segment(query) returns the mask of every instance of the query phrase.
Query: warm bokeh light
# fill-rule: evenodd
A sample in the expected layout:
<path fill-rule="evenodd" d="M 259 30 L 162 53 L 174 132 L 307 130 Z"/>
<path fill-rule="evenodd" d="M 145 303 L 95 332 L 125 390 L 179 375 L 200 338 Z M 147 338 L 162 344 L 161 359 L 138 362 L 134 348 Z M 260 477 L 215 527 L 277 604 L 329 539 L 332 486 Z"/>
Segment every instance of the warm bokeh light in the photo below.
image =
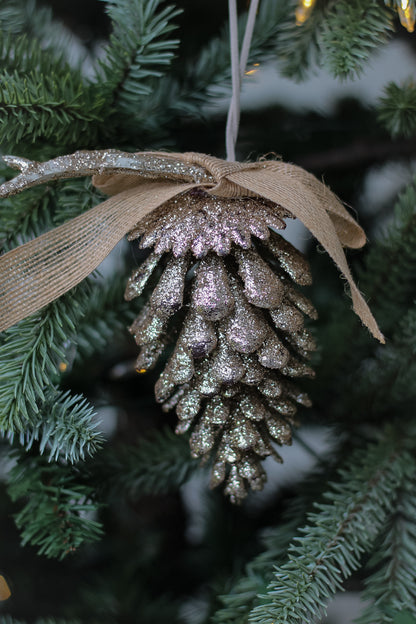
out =
<path fill-rule="evenodd" d="M 4 577 L 0 574 L 0 601 L 4 601 L 8 599 L 11 595 L 11 591 L 7 582 Z"/>
<path fill-rule="evenodd" d="M 246 75 L 251 75 L 255 74 L 258 70 L 260 65 L 259 63 L 254 63 L 252 67 L 252 69 L 246 71 L 245 74 Z"/>
<path fill-rule="evenodd" d="M 296 24 L 299 26 L 303 24 L 308 18 L 317 0 L 299 0 L 298 6 L 296 10 Z"/>
<path fill-rule="evenodd" d="M 413 3 L 410 2 L 410 0 L 401 0 L 401 3 L 398 9 L 399 18 L 402 25 L 406 28 L 408 32 L 414 32 L 416 17 L 416 12 Z"/>

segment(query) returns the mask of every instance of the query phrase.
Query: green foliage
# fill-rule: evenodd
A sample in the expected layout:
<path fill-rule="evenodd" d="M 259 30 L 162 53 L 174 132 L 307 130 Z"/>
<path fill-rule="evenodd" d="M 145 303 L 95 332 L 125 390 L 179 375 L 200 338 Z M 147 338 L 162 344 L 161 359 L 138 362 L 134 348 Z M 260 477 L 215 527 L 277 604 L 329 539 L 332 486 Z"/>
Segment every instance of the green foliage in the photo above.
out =
<path fill-rule="evenodd" d="M 7 1 L 0 8 L 0 61 L 2 69 L 2 79 L 0 85 L 0 141 L 4 149 L 10 149 L 24 141 L 34 143 L 40 139 L 49 141 L 61 149 L 65 146 L 82 145 L 86 147 L 97 139 L 98 126 L 106 117 L 105 100 L 101 89 L 90 83 L 83 77 L 80 67 L 72 67 L 67 58 L 70 45 L 70 36 L 59 23 L 54 21 L 50 10 L 37 7 L 34 1 Z"/>
<path fill-rule="evenodd" d="M 35 187 L 22 194 L 2 199 L 2 209 L 0 215 L 0 249 L 5 252 L 63 223 L 68 220 L 77 216 L 98 203 L 102 198 L 101 194 L 93 188 L 90 180 L 77 179 L 64 182 L 58 186 L 52 185 Z M 4 168 L 1 172 L 0 183 L 9 178 L 10 169 Z"/>
<path fill-rule="evenodd" d="M 416 131 L 416 85 L 413 81 L 408 81 L 401 86 L 393 82 L 389 83 L 384 90 L 385 95 L 379 101 L 378 113 L 379 121 L 383 124 L 393 137 L 411 137 L 415 135 Z"/>
<path fill-rule="evenodd" d="M 347 401 L 351 406 L 357 406 L 355 416 L 372 415 L 378 419 L 382 417 L 395 418 L 391 413 L 390 402 L 394 401 L 396 409 L 400 408 L 400 421 L 413 416 L 416 397 L 415 375 L 416 371 L 416 309 L 414 305 L 403 317 L 399 323 L 393 335 L 384 348 L 377 351 L 372 359 L 368 359 L 356 374 L 352 392 Z"/>
<path fill-rule="evenodd" d="M 394 619 L 393 620 L 394 624 L 415 624 L 416 620 L 416 619 L 409 611 L 405 610 L 398 613 L 396 612 L 392 614 Z"/>
<path fill-rule="evenodd" d="M 57 226 L 76 217 L 106 199 L 93 185 L 90 178 L 84 179 L 75 179 L 64 181 L 54 188 L 54 203 L 51 209 L 53 212 L 53 225 Z M 17 198 L 19 195 L 12 199 Z"/>
<path fill-rule="evenodd" d="M 300 530 L 302 537 L 296 538 L 288 550 L 288 562 L 276 567 L 266 595 L 261 596 L 261 603 L 252 610 L 248 621 L 264 624 L 274 621 L 291 624 L 309 621 L 319 615 L 336 591 L 342 588 L 342 581 L 358 569 L 362 555 L 370 552 L 391 510 L 393 492 L 397 490 L 406 478 L 414 478 L 416 469 L 411 454 L 403 449 L 403 439 L 399 439 L 389 430 L 381 441 L 363 450 L 355 451 L 349 459 L 347 468 L 340 469 L 338 481 L 332 483 L 323 497 L 328 502 L 316 504 L 317 512 L 308 514 L 309 524 Z"/>
<path fill-rule="evenodd" d="M 300 80 L 305 79 L 312 65 L 318 62 L 318 39 L 324 23 L 328 6 L 327 0 L 318 0 L 309 18 L 300 26 L 296 26 L 295 15 L 295 11 L 298 4 L 296 0 L 292 0 L 286 4 L 288 8 L 286 20 L 282 22 L 278 41 L 277 54 L 279 69 L 284 76 L 290 77 Z"/>
<path fill-rule="evenodd" d="M 8 491 L 13 501 L 23 498 L 27 499 L 24 506 L 15 516 L 16 526 L 21 529 L 22 545 L 28 544 L 38 547 L 38 554 L 61 559 L 75 551 L 84 543 L 94 542 L 100 538 L 102 531 L 100 523 L 92 518 L 99 507 L 93 502 L 94 494 L 92 487 L 79 481 L 78 472 L 74 467 L 57 464 L 48 464 L 43 458 L 29 454 L 22 454 L 15 452 L 14 457 L 18 463 L 10 470 Z"/>
<path fill-rule="evenodd" d="M 47 37 L 51 44 L 51 36 L 54 32 L 58 31 L 61 36 L 61 43 L 63 27 L 60 24 L 53 21 L 51 9 L 47 7 L 38 5 L 35 0 L 2 0 L 0 7 L 0 29 L 4 32 L 8 32 L 15 36 L 23 34 L 28 34 L 37 38 Z"/>
<path fill-rule="evenodd" d="M 416 298 L 416 179 L 399 196 L 394 208 L 394 221 L 388 227 L 385 235 L 373 245 L 366 259 L 365 267 L 360 280 L 360 284 L 370 299 L 373 308 L 383 331 L 388 336 L 396 328 L 398 323 Z"/>
<path fill-rule="evenodd" d="M 365 598 L 375 600 L 377 605 L 385 598 L 383 610 L 368 605 L 359 624 L 394 621 L 381 619 L 382 612 L 402 611 L 408 603 L 414 604 L 414 582 L 415 532 L 414 513 L 416 465 L 406 450 L 401 457 L 403 440 L 388 440 L 392 430 L 388 426 L 383 438 L 377 443 L 357 452 L 344 463 L 335 480 L 330 481 L 330 490 L 318 497 L 331 503 L 315 504 L 319 512 L 308 513 L 309 524 L 303 528 L 306 503 L 316 498 L 316 487 L 323 483 L 320 471 L 305 484 L 285 513 L 284 521 L 267 531 L 264 541 L 264 551 L 247 566 L 245 574 L 221 600 L 224 606 L 216 612 L 213 621 L 217 624 L 245 624 L 249 622 L 295 622 L 312 621 L 336 590 L 342 589 L 340 582 L 356 569 L 364 552 L 374 552 L 370 565 L 375 568 L 374 579 L 370 576 Z M 355 525 L 368 536 L 370 540 L 358 539 Z M 397 504 L 392 506 L 392 491 L 396 490 Z M 377 512 L 373 507 L 373 500 L 378 500 Z M 382 514 L 373 525 L 375 513 Z M 389 529 L 383 528 L 387 517 Z"/>
<path fill-rule="evenodd" d="M 330 4 L 330 8 L 325 17 L 325 21 L 320 40 L 320 56 L 322 63 L 335 77 L 344 78 L 350 78 L 361 74 L 371 54 L 382 44 L 386 42 L 393 28 L 391 14 L 388 10 L 384 9 L 377 0 L 338 0 Z"/>
<path fill-rule="evenodd" d="M 172 95 L 169 99 L 169 107 L 174 111 L 199 116 L 201 112 L 201 105 L 206 102 L 208 98 L 213 99 L 218 96 L 219 90 L 224 91 L 224 83 L 228 89 L 231 76 L 229 61 L 229 33 L 228 24 L 223 28 L 221 36 L 213 38 L 200 52 L 199 56 L 186 64 L 179 83 L 173 78 L 161 87 L 160 98 L 165 97 L 165 89 L 173 90 Z M 248 63 L 263 62 L 275 54 L 280 24 L 287 12 L 287 5 L 271 0 L 264 0 L 260 4 L 253 34 Z M 246 15 L 241 15 L 238 24 L 239 39 L 242 40 L 246 23 Z"/>
<path fill-rule="evenodd" d="M 42 404 L 46 401 L 46 390 L 56 388 L 61 376 L 60 368 L 67 363 L 67 349 L 73 337 L 78 320 L 82 316 L 88 291 L 85 282 L 74 291 L 51 304 L 42 311 L 22 321 L 5 332 L 0 348 L 0 358 L 2 365 L 0 372 L 0 428 L 7 431 L 24 431 L 27 426 L 36 425 Z"/>
<path fill-rule="evenodd" d="M 2 65 L 2 69 L 10 74 L 17 72 L 21 74 L 38 71 L 43 74 L 53 73 L 55 79 L 64 78 L 70 69 L 66 62 L 62 52 L 57 55 L 52 54 L 50 49 L 45 49 L 41 44 L 38 39 L 29 38 L 26 34 L 17 36 L 11 34 L 9 30 L 5 28 L 0 34 L 0 60 Z"/>
<path fill-rule="evenodd" d="M 306 22 L 298 26 L 294 19 L 297 2 L 288 3 L 288 16 L 282 23 L 278 43 L 278 56 L 280 69 L 285 76 L 304 80 L 314 64 L 325 67 L 334 77 L 345 78 L 357 76 L 362 73 L 371 55 L 378 47 L 386 42 L 393 28 L 392 14 L 375 0 L 318 0 Z"/>
<path fill-rule="evenodd" d="M 81 624 L 80 620 L 76 619 L 65 619 L 59 618 L 47 617 L 45 618 L 38 618 L 34 620 L 34 624 Z M 27 624 L 23 620 L 15 618 L 11 616 L 5 615 L 0 615 L 0 624 Z"/>
<path fill-rule="evenodd" d="M 166 428 L 161 431 L 156 431 L 148 437 L 143 439 L 136 445 L 124 445 L 114 451 L 108 450 L 95 459 L 92 468 L 97 476 L 97 481 L 103 481 L 102 477 L 105 473 L 105 489 L 109 488 L 114 493 L 125 492 L 129 497 L 136 498 L 145 494 L 159 494 L 178 489 L 198 469 L 200 462 L 190 457 L 188 439 L 183 436 L 178 436 Z"/>
<path fill-rule="evenodd" d="M 2 210 L 0 216 L 0 248 L 3 253 L 15 247 L 21 242 L 25 242 L 31 238 L 52 227 L 53 222 L 51 212 L 51 197 L 52 193 L 50 187 L 39 187 L 31 189 L 26 194 L 4 199 L 2 203 Z M 0 180 L 3 181 L 4 177 Z"/>
<path fill-rule="evenodd" d="M 393 218 L 377 241 L 373 243 L 358 274 L 360 288 L 366 295 L 373 313 L 387 339 L 387 345 L 382 347 L 373 341 L 360 327 L 359 321 L 346 309 L 344 301 L 335 303 L 331 323 L 327 323 L 321 333 L 321 342 L 324 346 L 325 356 L 320 366 L 318 382 L 329 387 L 329 396 L 334 389 L 332 402 L 326 395 L 325 405 L 328 415 L 342 418 L 349 411 L 350 415 L 348 422 L 355 417 L 359 420 L 362 416 L 380 418 L 380 410 L 389 417 L 389 400 L 400 400 L 399 387 L 405 392 L 401 398 L 414 396 L 415 386 L 407 372 L 413 369 L 413 341 L 411 336 L 414 326 L 414 302 L 416 298 L 416 181 L 412 181 L 399 196 L 395 204 Z M 339 393 L 345 393 L 342 404 L 338 401 Z M 401 383 L 404 374 L 409 384 Z M 397 390 L 391 396 L 393 385 Z M 354 349 L 350 348 L 354 340 Z"/>
<path fill-rule="evenodd" d="M 28 450 L 32 448 L 34 442 L 39 442 L 38 450 L 40 454 L 49 453 L 47 460 L 51 461 L 60 458 L 72 463 L 77 462 L 81 459 L 85 459 L 85 455 L 93 455 L 101 444 L 101 437 L 97 430 L 99 424 L 95 419 L 95 412 L 84 396 L 72 395 L 68 392 L 56 391 L 48 391 L 40 410 L 37 414 L 37 420 L 29 425 L 25 431 L 20 433 L 19 438 L 22 445 Z M 16 435 L 11 431 L 7 437 L 12 443 Z"/>
<path fill-rule="evenodd" d="M 24 140 L 35 142 L 38 138 L 49 139 L 54 145 L 67 146 L 76 145 L 80 147 L 86 147 L 97 138 L 97 122 L 102 121 L 104 100 L 101 94 L 92 86 L 87 86 L 69 68 L 65 76 L 45 75 L 38 71 L 30 71 L 24 74 L 4 72 L 0 89 L 0 142 L 6 146 L 13 146 Z"/>
<path fill-rule="evenodd" d="M 229 91 L 231 76 L 229 57 L 229 31 L 227 23 L 223 28 L 220 36 L 212 38 L 199 52 L 197 56 L 177 67 L 177 74 L 168 74 L 154 86 L 153 92 L 141 104 L 140 128 L 151 134 L 152 141 L 159 141 L 161 132 L 160 125 L 174 122 L 186 118 L 208 116 L 209 112 L 204 112 L 204 105 L 210 101 L 215 101 L 219 94 Z M 248 62 L 250 64 L 273 58 L 275 54 L 282 20 L 287 17 L 288 9 L 287 4 L 270 0 L 262 0 L 258 10 Z M 239 39 L 243 37 L 247 16 L 244 14 L 239 17 L 238 23 Z M 165 142 L 168 138 L 162 136 Z"/>
<path fill-rule="evenodd" d="M 159 414 L 146 421 L 152 388 L 149 382 L 148 397 L 126 390 L 128 383 L 109 383 L 105 372 L 96 380 L 90 369 L 91 359 L 118 347 L 129 362 L 134 356 L 125 347 L 126 328 L 143 303 L 123 301 L 124 278 L 96 279 L 81 286 L 0 336 L 0 421 L 3 434 L 2 447 L 20 441 L 9 477 L 9 492 L 14 501 L 23 499 L 16 520 L 24 543 L 31 544 L 48 557 L 60 558 L 101 536 L 101 527 L 94 515 L 106 499 L 111 503 L 103 516 L 109 538 L 100 554 L 88 559 L 88 575 L 110 559 L 111 548 L 117 553 L 120 572 L 110 590 L 104 577 L 90 586 L 101 591 L 99 622 L 129 619 L 139 603 L 143 622 L 171 621 L 190 596 L 201 600 L 222 574 L 239 571 L 245 556 L 239 553 L 223 568 L 217 556 L 236 521 L 250 536 L 269 525 L 262 553 L 249 563 L 244 574 L 221 599 L 222 603 L 213 620 L 218 624 L 229 624 L 312 621 L 366 557 L 372 556 L 366 574 L 366 596 L 372 603 L 366 606 L 360 624 L 379 622 L 405 624 L 415 617 L 416 530 L 414 412 L 416 368 L 416 182 L 399 197 L 395 222 L 383 239 L 372 246 L 359 281 L 389 341 L 383 348 L 362 337 L 344 301 L 336 323 L 322 329 L 327 344 L 326 373 L 314 381 L 317 397 L 314 417 L 322 423 L 338 417 L 338 429 L 346 438 L 347 459 L 335 448 L 333 462 L 342 467 L 334 478 L 321 471 L 309 492 L 281 492 L 264 510 L 249 506 L 231 512 L 224 502 L 212 508 L 205 546 L 185 545 L 185 516 L 178 490 L 200 466 L 190 455 L 187 437 L 176 436 L 168 429 L 156 430 L 133 444 L 149 423 L 157 429 Z M 102 61 L 93 60 L 96 71 L 92 82 L 69 59 L 65 29 L 53 20 L 50 11 L 25 0 L 4 0 L 0 7 L 0 139 L 3 151 L 12 147 L 25 156 L 61 153 L 73 148 L 113 146 L 130 149 L 135 146 L 175 146 L 172 128 L 203 115 L 205 104 L 230 88 L 228 27 L 197 50 L 194 57 L 173 62 L 179 43 L 172 35 L 179 10 L 160 0 L 111 0 L 106 4 L 113 30 Z M 294 25 L 297 0 L 261 0 L 248 63 L 261 63 L 276 56 L 285 76 L 306 77 L 314 65 L 326 67 L 337 78 L 355 77 L 363 71 L 372 53 L 391 36 L 393 12 L 379 0 L 318 0 L 308 20 L 301 26 Z M 102 199 L 88 181 L 78 180 L 35 188 L 1 201 L 0 242 L 3 252 L 81 213 Z M 415 86 L 411 81 L 402 86 L 389 85 L 379 105 L 379 119 L 393 136 L 413 136 L 416 128 Z M 125 406 L 112 444 L 93 456 L 101 442 L 92 406 L 79 394 L 65 388 L 80 382 L 94 395 L 102 390 Z M 159 594 L 169 576 L 174 599 Z M 380 432 L 380 420 L 395 419 L 394 426 Z M 74 376 L 63 375 L 66 364 L 74 365 Z M 137 569 L 147 579 L 137 590 Z M 164 555 L 177 575 L 167 573 Z M 240 35 L 244 31 L 246 15 L 240 16 Z M 11 617 L 3 616 L 4 624 L 18 624 Z M 11 177 L 10 169 L 2 168 L 1 175 Z M 306 517 L 312 501 L 320 501 Z M 290 515 L 280 515 L 283 505 Z M 374 441 L 368 447 L 362 437 Z"/>
<path fill-rule="evenodd" d="M 100 65 L 106 81 L 105 87 L 116 110 L 123 113 L 127 122 L 131 114 L 137 124 L 139 120 L 140 103 L 151 94 L 155 87 L 155 79 L 160 79 L 166 72 L 171 63 L 179 41 L 166 36 L 176 28 L 172 21 L 180 12 L 171 6 L 161 7 L 161 0 L 110 0 L 106 5 L 106 9 L 112 21 L 113 31 L 106 52 L 106 58 Z"/>
<path fill-rule="evenodd" d="M 128 333 L 127 328 L 137 315 L 142 303 L 140 299 L 127 302 L 123 297 L 127 280 L 115 275 L 113 279 L 101 280 L 99 287 L 94 288 L 88 300 L 83 317 L 77 328 L 77 350 L 76 357 L 80 360 L 95 357 L 102 352 L 119 337 L 130 337 Z"/>
<path fill-rule="evenodd" d="M 264 537 L 264 551 L 253 560 L 247 567 L 244 576 L 238 580 L 228 593 L 219 597 L 223 607 L 216 612 L 213 618 L 214 624 L 246 624 L 250 612 L 258 600 L 258 596 L 264 594 L 272 577 L 274 566 L 284 561 L 288 547 L 294 536 L 304 520 L 305 511 L 302 506 L 298 509 L 292 509 L 293 505 L 286 517 L 292 517 L 285 522 L 279 523 L 279 526 L 269 530 Z"/>
<path fill-rule="evenodd" d="M 363 599 L 369 602 L 356 624 L 372 624 L 376 622 L 380 624 L 396 624 L 415 621 L 416 617 L 416 479 L 412 478 L 404 481 L 402 486 L 398 493 L 395 508 L 382 539 L 367 567 L 372 569 L 372 574 L 366 579 L 366 589 L 363 593 Z"/>

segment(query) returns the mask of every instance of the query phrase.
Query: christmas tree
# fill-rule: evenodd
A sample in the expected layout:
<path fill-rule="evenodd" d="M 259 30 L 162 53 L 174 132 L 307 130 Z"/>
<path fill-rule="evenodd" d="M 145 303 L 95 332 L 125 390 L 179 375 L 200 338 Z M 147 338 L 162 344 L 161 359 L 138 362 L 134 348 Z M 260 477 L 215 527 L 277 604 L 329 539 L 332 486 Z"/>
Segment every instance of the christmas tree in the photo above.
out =
<path fill-rule="evenodd" d="M 37 165 L 83 149 L 105 156 L 92 172 L 100 175 L 105 158 L 141 159 L 133 152 L 152 153 L 150 167 L 172 167 L 169 154 L 189 154 L 178 166 L 182 191 L 128 229 L 130 242 L 119 245 L 103 266 L 32 314 L 23 315 L 0 334 L 0 464 L 1 470 L 0 623 L 106 623 L 262 624 L 320 622 L 336 594 L 360 592 L 359 624 L 416 623 L 416 180 L 414 176 L 416 88 L 412 78 L 388 80 L 370 104 L 336 89 L 356 85 L 372 64 L 405 49 L 413 67 L 415 0 L 259 0 L 253 34 L 242 84 L 256 94 L 265 67 L 283 77 L 282 89 L 325 75 L 339 96 L 324 114 L 310 109 L 305 89 L 303 106 L 281 98 L 279 105 L 260 98 L 242 108 L 235 160 L 244 163 L 290 162 L 293 190 L 300 176 L 325 198 L 339 196 L 368 235 L 365 249 L 347 252 L 350 268 L 385 338 L 385 345 L 371 336 L 355 314 L 335 266 L 310 235 L 299 235 L 305 256 L 280 236 L 294 211 L 255 193 L 242 198 L 209 195 L 210 171 L 197 160 L 202 153 L 225 159 L 226 104 L 231 96 L 230 26 L 227 2 L 215 1 L 108 0 L 69 11 L 62 4 L 4 0 L 0 4 L 0 119 L 1 181 L 9 189 L 18 166 L 27 180 Z M 84 175 L 71 179 L 43 178 L 20 193 L 0 197 L 0 267 L 10 251 L 87 213 L 111 196 L 107 178 Z M 23 284 L 9 279 L 18 310 L 31 303 L 33 283 Z M 242 43 L 251 2 L 238 2 L 238 40 Z M 93 256 L 102 253 L 99 236 L 86 242 Z M 77 172 L 86 162 L 78 155 Z"/>

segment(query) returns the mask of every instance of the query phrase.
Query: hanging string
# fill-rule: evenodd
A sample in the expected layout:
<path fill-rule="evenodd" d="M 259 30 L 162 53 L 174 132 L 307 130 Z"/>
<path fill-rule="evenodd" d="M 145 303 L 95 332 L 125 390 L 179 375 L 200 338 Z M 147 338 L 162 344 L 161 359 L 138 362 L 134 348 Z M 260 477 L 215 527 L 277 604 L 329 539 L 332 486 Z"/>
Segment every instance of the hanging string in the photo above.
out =
<path fill-rule="evenodd" d="M 232 83 L 232 96 L 227 118 L 226 133 L 226 145 L 227 161 L 235 161 L 235 146 L 238 129 L 239 106 L 240 84 L 239 51 L 238 32 L 238 22 L 236 0 L 229 0 L 229 20 L 230 42 L 231 71 Z"/>
<path fill-rule="evenodd" d="M 236 0 L 229 0 L 229 17 L 230 39 L 231 72 L 232 78 L 232 95 L 227 118 L 226 133 L 226 145 L 227 161 L 235 161 L 235 145 L 237 140 L 240 116 L 240 99 L 241 81 L 245 73 L 258 8 L 259 0 L 251 0 L 243 42 L 240 57 L 239 53 L 238 30 L 238 21 Z"/>

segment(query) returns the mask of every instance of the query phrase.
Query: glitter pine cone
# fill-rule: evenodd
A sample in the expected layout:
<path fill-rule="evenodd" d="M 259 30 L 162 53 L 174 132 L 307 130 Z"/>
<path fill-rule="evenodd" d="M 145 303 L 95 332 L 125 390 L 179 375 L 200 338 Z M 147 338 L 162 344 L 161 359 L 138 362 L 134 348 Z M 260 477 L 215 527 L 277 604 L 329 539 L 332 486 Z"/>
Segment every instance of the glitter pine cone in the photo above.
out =
<path fill-rule="evenodd" d="M 311 284 L 309 265 L 301 253 L 274 231 L 286 227 L 284 219 L 291 214 L 279 206 L 261 198 L 218 198 L 198 189 L 186 192 L 165 203 L 143 220 L 129 235 L 129 240 L 140 238 L 140 248 L 153 248 L 150 254 L 128 280 L 125 296 L 128 301 L 142 294 L 145 288 L 153 289 L 147 303 L 130 328 L 140 350 L 137 362 L 138 372 L 144 372 L 154 367 L 176 332 L 176 345 L 155 387 L 156 398 L 166 412 L 175 407 L 179 422 L 176 433 L 191 431 L 190 444 L 192 456 L 204 459 L 214 456 L 211 480 L 211 488 L 225 481 L 225 491 L 233 502 L 239 502 L 246 496 L 248 488 L 262 490 L 266 477 L 261 461 L 270 455 L 281 461 L 272 443 L 290 444 L 292 428 L 295 424 L 296 404 L 310 406 L 309 398 L 293 384 L 292 378 L 315 375 L 307 363 L 309 352 L 315 349 L 314 339 L 304 327 L 304 315 L 316 318 L 316 311 L 308 299 L 293 286 L 293 282 L 302 286 Z"/>

